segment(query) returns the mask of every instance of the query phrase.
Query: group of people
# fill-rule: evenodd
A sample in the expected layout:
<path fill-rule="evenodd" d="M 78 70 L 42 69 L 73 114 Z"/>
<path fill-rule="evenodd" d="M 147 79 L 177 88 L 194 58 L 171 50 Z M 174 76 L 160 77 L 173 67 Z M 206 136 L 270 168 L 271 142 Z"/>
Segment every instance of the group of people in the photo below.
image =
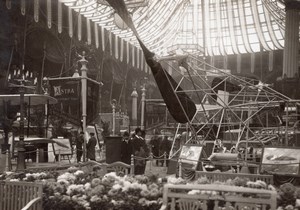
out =
<path fill-rule="evenodd" d="M 169 155 L 172 146 L 172 142 L 168 140 L 168 136 L 163 136 L 154 135 L 151 139 L 150 141 L 151 149 L 155 159 L 157 159 L 156 162 L 156 166 L 163 166 L 164 162 L 163 158 L 165 153 L 165 157 L 168 159 Z M 168 160 L 167 160 L 166 164 L 167 164 L 168 167 Z M 158 160 L 159 159 L 161 160 Z"/>
<path fill-rule="evenodd" d="M 136 175 L 145 173 L 146 163 L 146 157 L 148 157 L 150 152 L 145 139 L 145 131 L 138 127 L 139 128 L 136 128 L 134 133 L 130 136 L 129 132 L 125 131 L 123 135 L 122 143 L 121 144 L 121 161 L 127 164 L 131 164 L 131 155 L 133 155 L 137 157 L 134 161 L 134 170 Z"/>
<path fill-rule="evenodd" d="M 96 161 L 96 150 L 95 148 L 97 144 L 97 140 L 94 133 L 90 133 L 90 137 L 86 145 L 87 155 L 87 159 Z M 81 162 L 81 160 L 83 153 L 84 136 L 84 132 L 80 132 L 79 136 L 76 141 L 76 150 L 77 162 Z"/>
<path fill-rule="evenodd" d="M 165 157 L 168 159 L 168 156 L 171 149 L 172 143 L 173 142 L 169 141 L 167 136 L 162 137 L 157 135 L 157 134 L 154 130 L 154 134 L 150 141 L 149 146 L 146 142 L 145 137 L 145 131 L 141 130 L 140 128 L 136 128 L 134 134 L 130 135 L 128 132 L 124 132 L 123 137 L 121 149 L 121 161 L 128 164 L 131 164 L 131 155 L 135 156 L 134 160 L 135 174 L 144 174 L 146 166 L 146 161 L 149 156 L 151 151 L 156 161 L 156 166 L 163 166 Z M 167 161 L 167 167 L 168 165 L 168 160 Z M 166 154 L 166 156 L 163 155 Z"/>
<path fill-rule="evenodd" d="M 169 141 L 167 136 L 161 137 L 155 132 L 148 145 L 145 138 L 146 132 L 138 127 L 132 135 L 127 131 L 124 132 L 121 144 L 121 161 L 127 164 L 131 165 L 131 156 L 134 155 L 134 171 L 136 175 L 145 173 L 146 163 L 151 151 L 155 159 L 161 159 L 156 161 L 156 166 L 163 166 L 164 162 L 164 157 L 168 158 L 172 143 Z M 94 135 L 94 133 L 90 133 L 90 138 L 87 143 L 86 147 L 87 155 L 87 159 L 92 160 L 96 160 L 95 148 L 97 144 L 97 140 Z M 83 155 L 84 133 L 81 131 L 76 141 L 77 162 L 81 161 Z M 168 160 L 167 165 L 168 167 Z M 166 154 L 166 156 L 163 155 Z"/>

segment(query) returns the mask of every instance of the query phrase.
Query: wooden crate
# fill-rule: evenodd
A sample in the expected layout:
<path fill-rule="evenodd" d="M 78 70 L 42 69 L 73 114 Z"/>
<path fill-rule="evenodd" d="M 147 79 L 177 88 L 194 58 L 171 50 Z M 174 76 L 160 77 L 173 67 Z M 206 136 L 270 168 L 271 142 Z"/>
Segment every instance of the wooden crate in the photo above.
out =
<path fill-rule="evenodd" d="M 3 181 L 1 182 L 0 183 L 0 209 L 3 210 L 42 210 L 42 184 L 40 183 L 18 182 L 7 182 Z"/>
<path fill-rule="evenodd" d="M 230 209 L 234 210 L 247 209 L 265 209 L 276 210 L 276 199 L 277 195 L 276 191 L 267 190 L 263 190 L 241 187 L 222 185 L 204 184 L 206 185 L 175 185 L 167 184 L 164 186 L 163 197 L 163 205 L 161 210 L 165 209 L 172 210 L 178 209 L 183 210 L 193 210 L 200 209 L 204 210 L 213 209 Z M 187 194 L 192 190 L 198 190 L 201 191 L 197 194 Z"/>

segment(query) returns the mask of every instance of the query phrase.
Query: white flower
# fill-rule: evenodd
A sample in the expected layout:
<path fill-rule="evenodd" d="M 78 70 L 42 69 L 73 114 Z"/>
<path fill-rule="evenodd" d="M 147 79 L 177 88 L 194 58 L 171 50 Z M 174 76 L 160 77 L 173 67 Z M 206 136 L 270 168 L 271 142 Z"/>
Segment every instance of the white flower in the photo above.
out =
<path fill-rule="evenodd" d="M 113 189 L 118 190 L 122 188 L 123 187 L 119 184 L 116 184 L 112 186 Z"/>
<path fill-rule="evenodd" d="M 60 182 L 60 180 L 65 180 L 69 182 L 73 182 L 76 178 L 74 175 L 68 172 L 65 173 L 57 177 L 57 182 Z"/>
<path fill-rule="evenodd" d="M 91 197 L 90 201 L 92 202 L 101 201 L 101 198 L 96 195 L 95 195 Z"/>
<path fill-rule="evenodd" d="M 14 173 L 15 172 L 10 172 L 9 171 L 5 172 L 6 175 L 10 175 Z"/>
<path fill-rule="evenodd" d="M 300 199 L 296 199 L 295 207 L 300 207 Z"/>
<path fill-rule="evenodd" d="M 91 183 L 86 183 L 84 186 L 85 191 L 86 190 L 91 189 Z"/>
<path fill-rule="evenodd" d="M 81 170 L 77 170 L 74 174 L 76 176 L 78 176 L 83 174 L 85 173 Z"/>
<path fill-rule="evenodd" d="M 193 195 L 200 194 L 200 190 L 192 190 L 188 192 L 189 195 Z"/>
<path fill-rule="evenodd" d="M 21 180 L 17 179 L 11 179 L 8 181 L 13 182 L 17 182 Z"/>
<path fill-rule="evenodd" d="M 79 193 L 84 192 L 84 186 L 82 184 L 78 185 L 73 184 L 69 186 L 68 185 L 67 192 L 65 192 L 69 195 L 71 195 L 73 193 Z"/>
<path fill-rule="evenodd" d="M 185 183 L 185 180 L 181 178 L 172 177 L 168 177 L 167 182 L 171 184 L 178 184 Z"/>

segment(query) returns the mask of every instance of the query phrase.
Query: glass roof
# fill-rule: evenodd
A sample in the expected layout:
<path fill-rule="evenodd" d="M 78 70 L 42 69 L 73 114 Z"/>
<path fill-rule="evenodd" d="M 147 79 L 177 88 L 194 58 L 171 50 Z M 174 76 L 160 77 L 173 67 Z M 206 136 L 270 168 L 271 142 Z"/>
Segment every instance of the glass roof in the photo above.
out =
<path fill-rule="evenodd" d="M 181 52 L 197 54 L 203 54 L 205 48 L 205 55 L 211 56 L 216 55 L 226 55 L 259 52 L 261 49 L 269 51 L 283 48 L 284 44 L 284 22 L 285 15 L 284 4 L 279 0 L 163 0 L 125 0 L 129 11 L 132 15 L 133 21 L 142 40 L 149 49 L 160 56 L 173 54 Z M 118 36 L 138 46 L 137 41 L 129 29 L 121 29 L 116 25 L 116 21 L 113 9 L 103 0 L 59 0 L 67 6 L 103 27 L 108 29 Z"/>

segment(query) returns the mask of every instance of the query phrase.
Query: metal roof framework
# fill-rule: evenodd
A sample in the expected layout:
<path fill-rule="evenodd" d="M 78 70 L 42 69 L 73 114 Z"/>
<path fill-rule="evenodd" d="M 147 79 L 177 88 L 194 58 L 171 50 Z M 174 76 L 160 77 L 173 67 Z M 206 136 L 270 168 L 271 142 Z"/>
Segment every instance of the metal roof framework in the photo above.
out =
<path fill-rule="evenodd" d="M 203 1 L 195 0 L 170 0 L 166 1 L 154 0 L 126 0 L 127 7 L 132 16 L 133 21 L 141 38 L 147 47 L 158 55 L 162 55 L 175 54 L 178 50 L 194 54 L 198 53 L 203 54 L 205 48 L 205 55 L 211 56 L 218 55 L 226 55 L 259 52 L 261 49 L 269 51 L 283 49 L 284 43 L 285 14 L 283 1 L 273 0 L 207 0 Z M 59 0 L 71 9 L 86 17 L 91 21 L 109 30 L 117 36 L 138 46 L 137 40 L 129 29 L 121 29 L 116 26 L 113 9 L 109 6 L 105 0 Z M 201 17 L 205 17 L 204 22 Z"/>

